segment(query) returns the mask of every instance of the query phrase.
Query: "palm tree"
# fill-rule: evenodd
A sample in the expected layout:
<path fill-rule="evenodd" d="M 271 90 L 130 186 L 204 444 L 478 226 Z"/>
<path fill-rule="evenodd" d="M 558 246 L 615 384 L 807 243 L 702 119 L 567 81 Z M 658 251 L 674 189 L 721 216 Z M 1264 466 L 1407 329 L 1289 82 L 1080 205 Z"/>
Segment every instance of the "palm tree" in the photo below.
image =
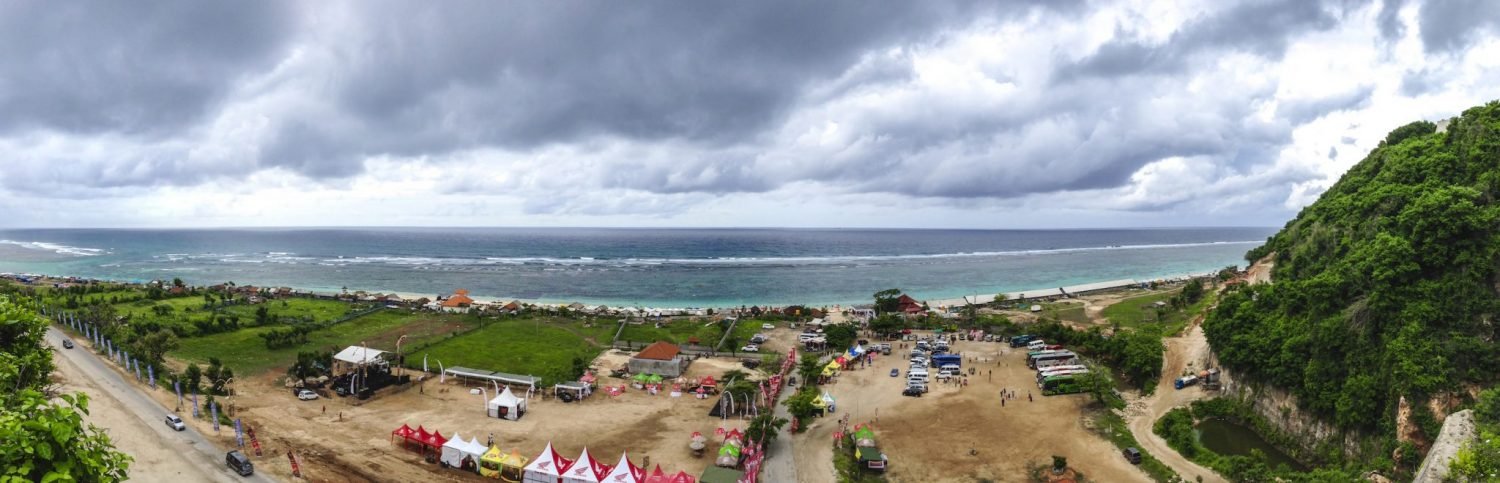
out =
<path fill-rule="evenodd" d="M 752 419 L 746 430 L 746 436 L 749 441 L 759 441 L 765 443 L 769 443 L 778 437 L 781 430 L 790 421 L 784 418 L 778 418 L 772 413 L 764 413 Z"/>

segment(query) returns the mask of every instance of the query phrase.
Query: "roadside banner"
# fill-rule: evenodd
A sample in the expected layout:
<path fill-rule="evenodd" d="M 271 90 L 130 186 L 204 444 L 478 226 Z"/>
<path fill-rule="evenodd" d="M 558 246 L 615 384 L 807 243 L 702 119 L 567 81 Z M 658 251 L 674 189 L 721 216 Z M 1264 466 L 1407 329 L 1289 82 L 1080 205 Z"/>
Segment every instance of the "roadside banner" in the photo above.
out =
<path fill-rule="evenodd" d="M 133 365 L 135 374 L 139 383 L 142 379 L 142 375 L 138 361 L 134 361 Z"/>
<path fill-rule="evenodd" d="M 154 365 L 148 365 L 147 370 L 149 384 L 153 389 L 156 388 L 156 385 L 154 377 Z"/>
<path fill-rule="evenodd" d="M 444 383 L 445 381 L 445 370 L 440 360 L 437 361 L 440 367 L 440 383 Z"/>
<path fill-rule="evenodd" d="M 177 404 L 179 409 L 183 402 L 183 398 L 181 388 L 180 379 L 173 380 L 174 390 L 177 396 L 178 402 Z"/>
<path fill-rule="evenodd" d="M 215 401 L 210 403 L 211 415 L 212 423 L 214 431 L 217 432 L 219 431 L 219 424 L 217 406 L 217 402 Z"/>
<path fill-rule="evenodd" d="M 424 353 L 423 362 L 423 372 L 425 373 L 429 373 L 428 366 L 428 355 Z"/>
<path fill-rule="evenodd" d="M 195 389 L 192 393 L 193 405 L 193 417 L 196 419 L 201 419 L 200 414 L 200 406 L 198 402 L 198 396 Z"/>
<path fill-rule="evenodd" d="M 243 436 L 242 423 L 240 418 L 236 418 L 235 423 L 236 441 L 238 447 L 243 448 L 244 446 Z"/>

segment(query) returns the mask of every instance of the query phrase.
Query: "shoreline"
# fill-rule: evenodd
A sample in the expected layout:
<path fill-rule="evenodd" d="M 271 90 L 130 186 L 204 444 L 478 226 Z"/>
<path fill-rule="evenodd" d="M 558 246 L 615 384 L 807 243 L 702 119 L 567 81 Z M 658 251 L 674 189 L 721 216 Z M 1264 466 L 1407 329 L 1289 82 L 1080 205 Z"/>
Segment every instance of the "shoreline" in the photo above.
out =
<path fill-rule="evenodd" d="M 956 298 L 922 298 L 915 293 L 907 293 L 935 309 L 972 304 L 985 304 L 993 302 L 996 295 L 1003 293 L 1007 295 L 1006 300 L 1060 296 L 1063 292 L 1071 294 L 1123 288 L 1152 282 L 1177 281 L 1214 275 L 1214 271 L 1173 274 L 1165 276 L 1093 281 L 1084 283 L 1035 289 L 962 295 Z M 819 302 L 739 304 L 735 305 L 711 304 L 684 306 L 674 306 L 670 304 L 612 303 L 586 298 L 563 300 L 531 299 L 469 294 L 469 297 L 482 304 L 502 304 L 512 301 L 541 306 L 565 306 L 574 303 L 580 303 L 590 308 L 602 305 L 612 308 L 633 308 L 659 310 L 735 309 L 748 306 L 779 307 L 799 305 L 809 307 L 852 307 L 871 304 L 873 300 L 853 302 Z M 66 279 L 124 284 L 143 285 L 149 282 L 34 273 L 0 272 L 0 277 L 15 280 L 19 277 Z M 371 294 L 395 294 L 408 301 L 426 298 L 436 301 L 439 296 L 452 296 L 452 292 L 431 294 L 385 290 L 358 288 L 352 289 L 347 293 L 364 292 Z M 344 290 L 292 285 L 268 285 L 263 288 L 287 287 L 298 293 L 317 295 L 340 295 Z"/>

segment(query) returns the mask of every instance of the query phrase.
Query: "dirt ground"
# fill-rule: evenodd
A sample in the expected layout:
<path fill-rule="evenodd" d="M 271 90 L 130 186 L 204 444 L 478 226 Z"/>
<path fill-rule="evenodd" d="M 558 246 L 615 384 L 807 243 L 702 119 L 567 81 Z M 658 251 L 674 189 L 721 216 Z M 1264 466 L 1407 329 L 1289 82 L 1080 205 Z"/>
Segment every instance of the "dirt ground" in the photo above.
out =
<path fill-rule="evenodd" d="M 1003 343 L 960 341 L 952 349 L 965 357 L 965 372 L 970 367 L 977 369 L 966 387 L 932 382 L 931 392 L 919 398 L 901 396 L 904 380 L 888 376 L 893 367 L 905 374 L 906 361 L 897 354 L 877 357 L 873 366 L 844 372 L 825 389 L 836 399 L 837 412 L 812 424 L 808 432 L 795 437 L 800 483 L 835 482 L 832 464 L 832 436 L 839 418 L 849 415 L 851 427 L 858 422 L 870 422 L 891 462 L 890 481 L 971 482 L 982 478 L 997 481 L 1027 481 L 1029 466 L 1050 464 L 1052 455 L 1067 456 L 1070 466 L 1094 481 L 1150 481 L 1148 476 L 1125 461 L 1111 443 L 1086 429 L 1084 408 L 1090 401 L 1086 395 L 1042 397 L 1035 387 L 1035 373 L 1024 365 L 1025 350 L 1012 350 Z M 1018 397 L 1001 404 L 1001 389 L 1015 390 Z M 1028 391 L 1035 400 L 1028 401 Z"/>
<path fill-rule="evenodd" d="M 240 396 L 234 397 L 235 415 L 255 427 L 266 450 L 263 457 L 252 457 L 259 469 L 286 481 L 292 478 L 285 451 L 292 448 L 301 459 L 303 476 L 312 481 L 490 481 L 423 462 L 419 453 L 390 442 L 390 432 L 403 424 L 440 431 L 447 437 L 456 431 L 466 439 L 477 436 L 482 444 L 492 433 L 499 447 L 508 452 L 513 449 L 528 458 L 536 456 L 550 440 L 564 457 L 576 458 L 586 445 L 597 460 L 613 465 L 625 450 L 636 464 L 661 465 L 665 471 L 683 470 L 696 476 L 712 461 L 708 456 L 694 458 L 686 445 L 694 430 L 712 438 L 717 427 L 745 429 L 746 421 L 736 418 L 723 420 L 707 416 L 716 398 L 699 400 L 688 394 L 675 399 L 664 393 L 654 396 L 632 389 L 617 398 L 599 392 L 582 402 L 567 404 L 551 398 L 530 399 L 528 413 L 518 422 L 485 417 L 485 395 L 470 395 L 469 387 L 451 378 L 442 384 L 435 377 L 402 392 L 380 395 L 358 406 L 346 398 L 327 398 L 301 402 L 275 384 L 275 372 L 239 383 Z M 686 377 L 720 376 L 728 370 L 742 369 L 734 359 L 703 359 L 693 363 Z M 628 358 L 609 350 L 599 360 L 604 368 Z M 233 428 L 225 429 L 219 443 L 232 446 Z M 602 376 L 601 385 L 619 386 L 627 381 Z M 213 433 L 207 422 L 190 420 L 200 432 Z M 158 390 L 153 396 L 163 399 L 176 398 Z M 708 450 L 716 452 L 718 445 L 711 441 Z"/>

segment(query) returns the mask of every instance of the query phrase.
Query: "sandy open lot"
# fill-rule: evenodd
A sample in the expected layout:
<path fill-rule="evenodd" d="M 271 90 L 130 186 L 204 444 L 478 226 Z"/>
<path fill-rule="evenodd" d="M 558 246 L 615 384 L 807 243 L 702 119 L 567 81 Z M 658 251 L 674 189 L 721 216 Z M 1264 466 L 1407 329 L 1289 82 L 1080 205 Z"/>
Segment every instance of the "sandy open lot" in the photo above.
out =
<path fill-rule="evenodd" d="M 1084 408 L 1091 400 L 1085 395 L 1042 397 L 1036 390 L 1033 371 L 1025 367 L 1024 352 L 999 343 L 960 341 L 952 347 L 965 357 L 965 373 L 971 366 L 977 370 L 966 388 L 934 382 L 929 393 L 917 399 L 900 395 L 905 380 L 888 376 L 892 367 L 904 373 L 907 363 L 893 351 L 893 356 L 876 358 L 875 366 L 843 372 L 835 383 L 823 387 L 836 398 L 838 413 L 817 421 L 807 433 L 796 436 L 799 482 L 834 482 L 831 442 L 837 419 L 848 413 L 851 423 L 872 422 L 882 447 L 891 460 L 891 481 L 972 482 L 982 478 L 998 481 L 1027 481 L 1029 466 L 1051 463 L 1051 455 L 1066 455 L 1071 466 L 1095 481 L 1150 481 L 1146 474 L 1124 461 L 1112 444 L 1084 428 Z M 1001 406 L 1000 393 L 1005 387 L 1016 391 L 1020 397 Z M 1031 391 L 1035 401 L 1027 402 L 1027 392 Z M 990 362 L 970 362 L 971 357 Z"/>

